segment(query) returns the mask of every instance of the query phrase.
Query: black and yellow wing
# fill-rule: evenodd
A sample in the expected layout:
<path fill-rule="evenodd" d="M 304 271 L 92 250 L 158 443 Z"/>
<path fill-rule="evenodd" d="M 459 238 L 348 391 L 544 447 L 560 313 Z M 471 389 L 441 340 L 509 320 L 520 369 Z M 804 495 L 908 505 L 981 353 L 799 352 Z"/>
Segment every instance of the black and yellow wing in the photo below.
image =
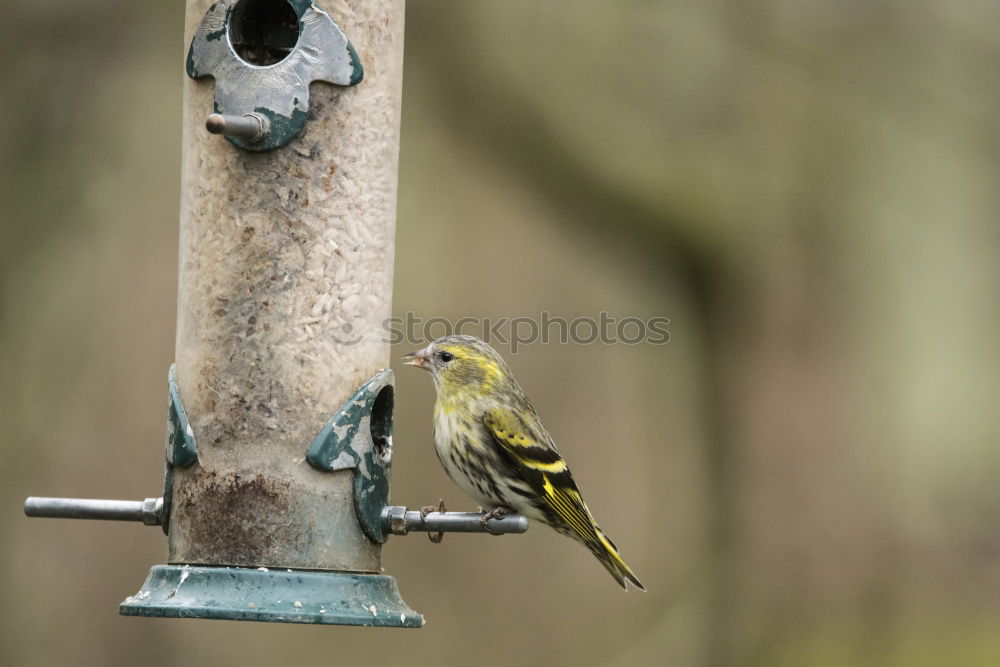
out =
<path fill-rule="evenodd" d="M 483 422 L 493 441 L 541 501 L 541 509 L 552 518 L 555 525 L 565 528 L 588 547 L 624 588 L 626 579 L 644 591 L 646 590 L 621 558 L 615 546 L 596 524 L 579 491 L 566 463 L 540 425 L 527 423 L 514 411 L 504 408 L 493 408 L 485 414 Z"/>
<path fill-rule="evenodd" d="M 484 424 L 495 442 L 528 484 L 544 503 L 546 508 L 580 537 L 587 541 L 596 540 L 593 521 L 581 497 L 574 480 L 564 460 L 554 448 L 548 444 L 544 434 L 537 433 L 515 413 L 508 409 L 497 408 L 489 411 L 484 418 Z"/>

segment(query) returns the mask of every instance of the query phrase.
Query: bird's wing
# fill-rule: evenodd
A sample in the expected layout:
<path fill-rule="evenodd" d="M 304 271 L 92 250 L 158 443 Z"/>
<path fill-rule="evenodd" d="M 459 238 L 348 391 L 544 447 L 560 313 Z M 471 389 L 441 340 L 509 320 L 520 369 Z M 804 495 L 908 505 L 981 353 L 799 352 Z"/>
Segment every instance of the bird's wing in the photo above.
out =
<path fill-rule="evenodd" d="M 484 417 L 483 422 L 492 439 L 518 470 L 526 481 L 553 513 L 563 520 L 569 527 L 588 543 L 599 541 L 593 520 L 565 462 L 539 427 L 534 429 L 528 425 L 514 412 L 505 408 L 495 408 L 488 411 Z"/>

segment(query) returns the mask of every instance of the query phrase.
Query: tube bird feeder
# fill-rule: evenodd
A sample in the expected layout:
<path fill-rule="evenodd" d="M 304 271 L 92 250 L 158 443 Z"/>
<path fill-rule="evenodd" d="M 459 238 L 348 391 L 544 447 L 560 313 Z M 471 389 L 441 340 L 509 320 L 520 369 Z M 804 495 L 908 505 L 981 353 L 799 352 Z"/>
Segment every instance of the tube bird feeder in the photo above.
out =
<path fill-rule="evenodd" d="M 336 3 L 336 16 L 308 0 L 187 0 L 188 75 L 184 96 L 176 364 L 168 372 L 168 427 L 163 498 L 123 501 L 28 498 L 24 510 L 31 516 L 128 520 L 162 526 L 168 537 L 167 564 L 154 566 L 140 590 L 120 604 L 123 615 L 417 627 L 424 619 L 402 600 L 393 577 L 381 573 L 381 547 L 389 535 L 413 531 L 524 532 L 528 520 L 516 514 L 483 522 L 479 513 L 423 513 L 389 505 L 394 385 L 382 323 L 390 316 L 399 138 L 404 5 L 401 0 L 348 0 Z"/>

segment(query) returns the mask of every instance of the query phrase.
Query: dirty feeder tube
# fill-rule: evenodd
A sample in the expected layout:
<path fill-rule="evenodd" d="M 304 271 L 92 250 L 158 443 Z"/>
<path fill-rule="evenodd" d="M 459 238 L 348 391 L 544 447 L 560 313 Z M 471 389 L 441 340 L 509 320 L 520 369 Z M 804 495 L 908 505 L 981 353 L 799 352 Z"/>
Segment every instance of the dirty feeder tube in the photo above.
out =
<path fill-rule="evenodd" d="M 325 8 L 352 43 L 364 68 L 364 80 L 349 89 L 318 82 L 309 87 L 309 123 L 286 147 L 254 154 L 210 135 L 205 128 L 206 111 L 213 108 L 217 83 L 213 78 L 185 79 L 183 117 L 176 381 L 197 448 L 197 464 L 174 469 L 168 528 L 169 562 L 379 573 L 381 548 L 363 533 L 352 511 L 354 470 L 322 472 L 303 460 L 312 440 L 355 391 L 389 364 L 389 350 L 380 323 L 390 316 L 399 140 L 404 4 L 396 0 L 348 0 Z M 208 0 L 187 0 L 186 39 L 189 43 L 212 2 Z"/>
<path fill-rule="evenodd" d="M 178 297 L 175 369 L 171 375 L 175 414 L 167 449 L 179 458 L 168 469 L 167 511 L 168 563 L 153 569 L 141 591 L 121 605 L 122 614 L 403 627 L 420 627 L 423 618 L 402 601 L 393 578 L 381 573 L 381 543 L 359 519 L 355 476 L 372 474 L 372 465 L 363 457 L 339 468 L 339 461 L 307 460 L 310 448 L 332 420 L 356 404 L 346 402 L 375 380 L 381 399 L 371 396 L 350 422 L 329 430 L 332 447 L 337 435 L 358 443 L 384 442 L 386 471 L 391 450 L 392 376 L 381 324 L 391 313 L 402 66 L 404 3 L 397 0 L 351 0 L 330 4 L 291 0 L 298 24 L 286 57 L 277 63 L 252 65 L 229 57 L 227 67 L 247 67 L 247 72 L 212 69 L 213 76 L 184 79 Z M 236 30 L 249 39 L 270 33 L 242 29 L 269 20 L 268 4 L 236 0 L 186 0 L 185 41 L 191 45 L 189 64 L 231 43 Z M 317 81 L 303 91 L 289 84 L 287 67 L 336 55 L 302 41 L 331 19 L 351 43 L 364 78 L 347 88 Z M 244 99 L 248 110 L 208 119 L 210 130 L 247 137 L 257 120 L 240 115 L 251 109 L 269 120 L 268 136 L 285 133 L 282 145 L 256 153 L 209 134 L 205 120 L 219 99 Z M 306 572 L 312 593 L 335 601 L 345 590 L 366 599 L 341 605 L 340 611 L 287 607 Z M 300 113 L 303 94 L 308 94 L 308 119 L 293 136 L 287 135 Z M 220 21 L 211 30 L 225 35 L 208 41 L 198 38 L 203 20 Z M 247 609 L 247 591 L 254 591 L 254 609 Z M 189 563 L 199 563 L 197 572 L 184 576 Z"/>

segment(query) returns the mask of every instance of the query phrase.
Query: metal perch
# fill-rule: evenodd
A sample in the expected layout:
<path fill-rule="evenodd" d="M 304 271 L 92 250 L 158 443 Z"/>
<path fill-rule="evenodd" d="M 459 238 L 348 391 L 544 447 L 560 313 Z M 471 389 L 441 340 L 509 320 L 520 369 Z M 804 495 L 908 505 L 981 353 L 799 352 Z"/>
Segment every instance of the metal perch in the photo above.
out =
<path fill-rule="evenodd" d="M 518 514 L 509 514 L 502 518 L 490 518 L 484 524 L 482 512 L 433 512 L 423 515 L 419 510 L 410 510 L 404 506 L 386 506 L 381 514 L 385 532 L 397 535 L 406 535 L 411 531 L 427 532 L 488 533 L 496 535 L 527 532 L 528 518 Z M 142 501 L 39 497 L 28 497 L 24 504 L 25 515 L 32 517 L 126 521 L 142 522 L 146 525 L 162 525 L 163 498 L 148 498 Z"/>

